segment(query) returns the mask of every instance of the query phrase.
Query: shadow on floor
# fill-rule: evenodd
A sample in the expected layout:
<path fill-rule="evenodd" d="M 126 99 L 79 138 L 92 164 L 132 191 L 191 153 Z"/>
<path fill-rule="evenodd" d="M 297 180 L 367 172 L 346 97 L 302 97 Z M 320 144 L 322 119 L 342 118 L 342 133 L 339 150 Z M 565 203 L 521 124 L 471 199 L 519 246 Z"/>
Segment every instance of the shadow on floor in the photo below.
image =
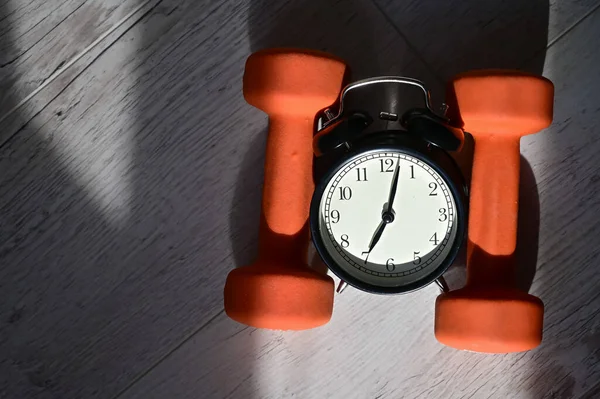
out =
<path fill-rule="evenodd" d="M 89 351 L 90 341 L 103 338 L 94 334 L 106 330 L 114 314 L 136 300 L 114 286 L 125 279 L 135 265 L 143 230 L 132 226 L 122 229 L 111 222 L 90 196 L 90 189 L 68 169 L 54 139 L 60 135 L 55 126 L 60 126 L 68 111 L 51 103 L 46 110 L 51 128 L 37 123 L 19 110 L 6 119 L 2 130 L 15 125 L 7 122 L 18 120 L 21 126 L 17 133 L 0 147 L 0 161 L 3 169 L 0 197 L 0 259 L 2 277 L 0 281 L 0 347 L 2 366 L 0 391 L 12 397 L 94 397 L 93 391 L 110 381 L 123 381 L 138 371 L 122 369 L 117 357 L 107 363 L 114 368 L 102 367 L 103 375 L 89 376 L 90 367 L 107 364 L 105 355 Z M 2 68 L 2 86 L 12 88 L 12 77 L 18 76 L 19 52 L 15 36 L 19 30 L 10 17 L 9 1 L 0 41 L 0 64 Z M 1 117 L 22 99 L 13 90 L 0 90 L 2 98 L 0 112 Z M 87 382 L 93 377 L 99 385 L 79 385 L 78 377 Z M 138 346 L 139 336 L 130 336 L 132 348 Z"/>
<path fill-rule="evenodd" d="M 517 0 L 500 1 L 496 0 L 482 2 L 475 0 L 458 1 L 442 6 L 435 0 L 401 2 L 376 0 L 382 10 L 423 59 L 436 73 L 441 80 L 446 81 L 456 74 L 470 70 L 487 68 L 518 69 L 541 75 L 544 64 L 548 32 L 549 12 L 549 0 L 536 0 L 524 2 Z"/>
<path fill-rule="evenodd" d="M 78 100 L 84 101 L 102 95 L 103 99 L 85 112 L 77 100 L 65 105 L 65 96 L 73 95 L 68 88 L 35 119 L 19 111 L 10 117 L 24 123 L 19 132 L 0 148 L 0 265 L 0 358 L 0 392 L 16 398 L 113 398 L 122 394 L 182 342 L 221 312 L 219 308 L 225 276 L 233 261 L 227 235 L 229 196 L 238 171 L 235 151 L 226 140 L 214 140 L 214 115 L 204 97 L 214 83 L 206 79 L 208 72 L 196 68 L 206 49 L 189 43 L 187 52 L 177 52 L 179 36 L 168 37 L 169 30 L 180 22 L 192 32 L 196 20 L 206 16 L 202 3 L 165 0 L 139 23 L 140 29 L 127 33 L 122 40 L 135 43 L 138 52 L 122 66 L 113 46 L 108 52 L 115 69 L 101 72 L 91 67 L 82 75 L 112 73 L 119 68 L 130 71 L 119 83 L 128 102 L 105 114 L 97 115 L 101 103 L 115 100 L 96 86 L 80 88 Z M 7 23 L 0 36 L 0 64 L 5 74 L 18 73 L 17 62 L 9 62 L 15 53 L 17 27 Z M 260 193 L 259 173 L 253 187 L 250 177 L 238 190 L 244 206 Z M 206 397 L 232 389 L 232 373 L 225 373 L 207 389 Z M 1 91 L 1 115 L 21 100 L 11 91 Z M 198 370 L 212 370 L 225 361 L 218 355 L 199 359 Z M 236 389 L 236 395 L 247 398 L 256 397 L 256 388 L 251 381 Z M 252 358 L 236 360 L 236 373 L 252 375 Z M 73 124 L 87 118 L 96 118 L 98 126 L 81 122 L 87 129 L 74 131 Z M 104 137 L 116 133 L 125 145 L 117 148 Z M 259 162 L 262 147 L 258 142 L 249 162 Z M 198 98 L 186 112 L 179 99 Z M 82 140 L 65 154 L 65 147 L 74 136 Z M 241 344 L 227 354 L 235 358 L 237 350 L 249 350 Z M 240 244 L 249 254 L 254 249 L 241 238 Z M 128 127 L 117 133 L 110 122 Z M 92 32 L 89 36 L 98 37 L 105 32 Z M 88 159 L 75 159 L 82 154 Z"/>
<path fill-rule="evenodd" d="M 306 0 L 279 1 L 273 0 L 251 0 L 248 18 L 248 29 L 252 51 L 275 47 L 292 47 L 313 49 L 328 52 L 344 59 L 350 66 L 354 79 L 371 76 L 380 72 L 382 66 L 380 60 L 381 54 L 377 54 L 377 33 L 373 18 L 373 7 L 369 0 L 352 0 L 348 1 L 326 0 L 322 1 Z"/>

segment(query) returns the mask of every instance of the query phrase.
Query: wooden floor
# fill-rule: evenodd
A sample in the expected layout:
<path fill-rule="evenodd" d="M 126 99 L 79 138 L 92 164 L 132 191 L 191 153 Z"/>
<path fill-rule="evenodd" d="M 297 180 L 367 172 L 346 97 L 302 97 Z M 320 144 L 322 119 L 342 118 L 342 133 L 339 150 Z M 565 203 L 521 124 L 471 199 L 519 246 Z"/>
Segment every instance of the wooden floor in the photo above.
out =
<path fill-rule="evenodd" d="M 0 398 L 480 398 L 600 398 L 600 31 L 600 0 L 448 0 L 285 0 L 0 0 Z M 438 291 L 434 285 L 409 295 L 389 297 L 372 296 L 350 289 L 337 297 L 333 320 L 324 328 L 292 333 L 255 330 L 230 321 L 223 312 L 222 289 L 228 270 L 251 261 L 255 254 L 267 116 L 245 103 L 240 92 L 245 57 L 258 48 L 283 45 L 324 49 L 349 60 L 356 78 L 378 74 L 401 74 L 425 80 L 441 99 L 445 81 L 456 72 L 479 67 L 512 67 L 544 74 L 557 85 L 554 126 L 522 141 L 522 153 L 530 169 L 522 187 L 532 205 L 526 215 L 532 238 L 524 245 L 538 268 L 530 291 L 546 302 L 545 337 L 542 347 L 526 353 L 493 356 L 456 351 L 438 344 L 433 337 L 433 304 Z"/>

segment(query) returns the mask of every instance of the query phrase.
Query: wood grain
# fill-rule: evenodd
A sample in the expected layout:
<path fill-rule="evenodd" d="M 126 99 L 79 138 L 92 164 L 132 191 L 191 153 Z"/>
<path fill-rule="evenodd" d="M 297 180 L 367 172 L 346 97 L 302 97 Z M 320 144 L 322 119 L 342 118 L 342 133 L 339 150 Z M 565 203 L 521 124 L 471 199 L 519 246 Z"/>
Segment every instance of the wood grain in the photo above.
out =
<path fill-rule="evenodd" d="M 588 73 L 600 60 L 588 38 L 600 38 L 600 15 L 597 11 L 549 48 L 544 72 L 556 85 L 555 121 L 552 127 L 539 134 L 523 139 L 522 153 L 531 165 L 538 185 L 541 212 L 538 268 L 531 292 L 544 300 L 546 307 L 544 341 L 541 347 L 525 353 L 506 355 L 486 355 L 456 351 L 437 344 L 432 335 L 433 304 L 437 291 L 434 286 L 406 296 L 388 297 L 370 296 L 350 289 L 338 296 L 333 320 L 325 327 L 305 332 L 288 333 L 257 330 L 241 326 L 222 315 L 178 349 L 121 396 L 125 398 L 200 397 L 259 398 L 369 397 L 396 398 L 591 398 L 597 395 L 600 376 L 600 299 L 597 269 L 600 253 L 597 243 L 600 181 L 598 174 L 596 127 L 600 122 L 600 109 L 597 101 L 600 83 L 596 75 Z"/>
<path fill-rule="evenodd" d="M 446 2 L 442 7 L 436 0 L 412 1 L 374 0 L 403 37 L 408 41 L 427 64 L 431 66 L 442 80 L 446 80 L 458 73 L 473 69 L 494 68 L 522 69 L 541 75 L 544 64 L 546 45 L 560 37 L 582 18 L 589 14 L 600 4 L 599 0 L 533 0 L 524 2 L 517 0 L 500 1 L 496 0 L 483 2 L 475 0 Z"/>
<path fill-rule="evenodd" d="M 55 97 L 106 48 L 143 15 L 147 8 L 139 11 L 115 32 L 86 54 L 54 81 L 54 74 L 58 72 L 98 38 L 134 10 L 138 4 L 138 0 L 109 0 L 98 2 L 93 2 L 82 0 L 60 0 L 43 1 L 35 0 L 27 2 L 6 1 L 2 7 L 0 35 L 0 124 L 0 144 L 4 143 Z M 24 105 L 17 113 L 10 114 L 14 107 L 42 85 L 49 85 Z"/>
<path fill-rule="evenodd" d="M 95 61 L 77 72 L 30 120 L 26 110 L 16 115 L 29 121 L 0 149 L 0 216 L 0 351 L 3 357 L 0 391 L 11 397 L 105 398 L 116 396 L 222 311 L 222 289 L 227 272 L 236 265 L 250 262 L 255 252 L 266 117 L 243 102 L 240 85 L 244 62 L 251 49 L 271 40 L 264 34 L 282 24 L 282 15 L 301 17 L 285 25 L 291 33 L 274 38 L 327 49 L 359 60 L 357 54 L 376 53 L 379 61 L 358 63 L 357 74 L 398 73 L 433 80 L 369 1 L 356 0 L 340 8 L 336 2 L 323 2 L 309 13 L 292 13 L 297 4 L 282 5 L 233 2 L 164 1 L 95 57 Z M 252 25 L 260 12 L 264 33 Z M 304 35 L 305 25 L 314 24 L 315 35 Z M 240 369 L 252 370 L 253 362 L 237 363 Z"/>

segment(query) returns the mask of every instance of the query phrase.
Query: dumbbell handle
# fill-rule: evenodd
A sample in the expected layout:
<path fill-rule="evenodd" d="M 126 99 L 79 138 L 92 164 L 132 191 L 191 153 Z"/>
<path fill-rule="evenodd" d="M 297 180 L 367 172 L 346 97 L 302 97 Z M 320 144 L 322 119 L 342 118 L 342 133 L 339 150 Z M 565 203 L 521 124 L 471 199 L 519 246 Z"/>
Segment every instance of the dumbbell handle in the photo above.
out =
<path fill-rule="evenodd" d="M 309 238 L 308 222 L 310 203 L 314 185 L 312 177 L 312 162 L 313 158 L 312 147 L 313 123 L 312 117 L 295 115 L 273 115 L 270 120 L 265 158 L 261 227 L 259 241 L 259 257 L 266 256 L 273 260 L 288 260 L 280 265 L 305 265 Z"/>
<path fill-rule="evenodd" d="M 476 135 L 471 182 L 468 239 L 468 284 L 484 285 L 510 283 L 514 274 L 514 253 L 516 248 L 518 217 L 520 148 L 520 136 L 503 134 L 499 135 Z"/>

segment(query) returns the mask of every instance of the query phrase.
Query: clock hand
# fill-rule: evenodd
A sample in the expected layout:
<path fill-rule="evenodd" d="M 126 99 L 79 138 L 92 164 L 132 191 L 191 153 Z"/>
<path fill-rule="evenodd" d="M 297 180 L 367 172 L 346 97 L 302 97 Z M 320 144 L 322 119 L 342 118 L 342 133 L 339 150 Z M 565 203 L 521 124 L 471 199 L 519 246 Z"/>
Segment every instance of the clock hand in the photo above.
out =
<path fill-rule="evenodd" d="M 369 256 L 371 252 L 379 241 L 382 235 L 386 225 L 394 221 L 394 216 L 392 210 L 392 205 L 396 194 L 398 182 L 399 174 L 399 160 L 398 158 L 397 163 L 392 180 L 388 201 L 387 207 L 384 206 L 384 210 L 382 214 L 382 220 L 374 234 L 369 245 L 369 250 L 361 254 L 367 254 L 364 263 L 366 264 Z"/>
<path fill-rule="evenodd" d="M 391 215 L 392 211 L 392 207 L 395 197 L 397 189 L 399 174 L 400 167 L 399 163 L 399 159 L 398 158 L 397 163 L 392 180 L 388 200 L 387 207 L 384 211 L 384 215 L 383 216 L 385 220 L 385 214 L 387 214 Z"/>
<path fill-rule="evenodd" d="M 367 254 L 367 256 L 364 261 L 365 265 L 371 252 L 379 241 L 388 222 L 387 223 L 385 219 L 383 219 L 379 225 L 373 236 L 369 245 L 368 251 L 363 252 L 362 254 Z"/>

